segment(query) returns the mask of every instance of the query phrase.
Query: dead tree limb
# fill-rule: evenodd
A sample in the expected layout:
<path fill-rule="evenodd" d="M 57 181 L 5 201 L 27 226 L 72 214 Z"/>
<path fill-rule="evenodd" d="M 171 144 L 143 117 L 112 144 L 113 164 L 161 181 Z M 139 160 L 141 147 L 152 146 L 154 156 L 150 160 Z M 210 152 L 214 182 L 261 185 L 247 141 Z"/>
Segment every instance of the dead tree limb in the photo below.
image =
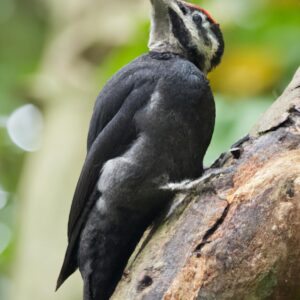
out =
<path fill-rule="evenodd" d="M 269 299 L 300 300 L 300 68 L 294 78 L 283 94 L 262 117 L 247 137 L 238 142 L 228 153 L 223 154 L 217 162 L 198 180 L 182 188 L 175 198 L 176 208 L 169 212 L 142 250 L 132 258 L 122 279 L 112 297 L 113 300 L 125 299 L 164 300 L 178 299 L 182 300 Z"/>

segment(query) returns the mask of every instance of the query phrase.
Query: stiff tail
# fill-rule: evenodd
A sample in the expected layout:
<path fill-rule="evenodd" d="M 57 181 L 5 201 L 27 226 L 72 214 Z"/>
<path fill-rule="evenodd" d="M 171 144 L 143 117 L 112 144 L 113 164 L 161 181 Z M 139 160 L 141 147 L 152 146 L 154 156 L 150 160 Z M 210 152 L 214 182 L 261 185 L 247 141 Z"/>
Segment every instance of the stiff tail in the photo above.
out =
<path fill-rule="evenodd" d="M 77 259 L 78 253 L 78 246 L 81 232 L 87 219 L 92 207 L 91 205 L 100 197 L 99 191 L 95 188 L 90 200 L 87 204 L 79 219 L 75 225 L 71 226 L 68 231 L 69 244 L 68 245 L 61 270 L 57 281 L 56 290 L 57 291 L 67 278 L 75 272 L 78 267 L 78 263 Z M 70 217 L 69 220 L 70 223 Z"/>
<path fill-rule="evenodd" d="M 73 274 L 76 270 L 78 268 L 77 263 L 77 258 L 76 260 L 77 255 L 74 255 L 74 248 L 75 248 L 72 242 L 68 244 L 68 246 L 64 259 L 63 263 L 57 282 L 55 291 L 57 291 L 69 276 Z"/>
<path fill-rule="evenodd" d="M 88 222 L 82 232 L 79 244 L 78 261 L 78 266 L 84 282 L 84 300 L 104 300 L 109 299 L 122 275 L 128 260 L 144 231 L 149 224 L 135 212 L 113 211 L 110 208 L 109 213 L 101 213 L 96 208 L 91 211 Z"/>

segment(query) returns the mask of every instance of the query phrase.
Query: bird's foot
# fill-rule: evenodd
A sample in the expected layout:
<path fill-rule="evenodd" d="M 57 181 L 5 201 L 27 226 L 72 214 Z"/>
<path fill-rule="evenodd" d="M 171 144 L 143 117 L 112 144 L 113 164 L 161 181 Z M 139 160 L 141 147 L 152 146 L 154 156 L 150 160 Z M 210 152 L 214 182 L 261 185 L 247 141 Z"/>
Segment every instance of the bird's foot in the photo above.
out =
<path fill-rule="evenodd" d="M 228 172 L 228 170 L 223 170 L 218 169 L 214 170 L 209 171 L 199 178 L 194 180 L 186 180 L 176 183 L 168 183 L 160 187 L 163 190 L 174 192 L 185 193 L 188 191 L 199 189 L 202 185 L 207 183 L 212 178 L 224 173 Z"/>
<path fill-rule="evenodd" d="M 185 191 L 191 188 L 190 187 L 190 186 L 193 181 L 191 180 L 184 180 L 184 181 L 172 183 L 168 183 L 162 186 L 161 187 L 162 190 L 166 190 L 176 192 Z"/>

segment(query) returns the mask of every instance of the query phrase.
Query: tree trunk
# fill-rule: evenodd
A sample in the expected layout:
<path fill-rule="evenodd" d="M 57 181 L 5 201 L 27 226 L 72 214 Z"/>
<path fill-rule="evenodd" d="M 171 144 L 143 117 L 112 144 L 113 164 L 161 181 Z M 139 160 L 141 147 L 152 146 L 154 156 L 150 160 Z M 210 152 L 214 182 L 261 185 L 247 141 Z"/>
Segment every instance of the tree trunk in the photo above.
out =
<path fill-rule="evenodd" d="M 172 185 L 178 191 L 173 207 L 163 219 L 156 230 L 147 233 L 128 265 L 123 277 L 112 297 L 113 300 L 125 299 L 164 300 L 179 299 L 186 300 L 215 299 L 219 300 L 232 299 L 276 299 L 293 300 L 300 299 L 300 140 L 300 68 L 294 78 L 283 94 L 270 108 L 255 126 L 249 135 L 235 144 L 229 152 L 223 154 L 199 180 L 183 185 Z"/>

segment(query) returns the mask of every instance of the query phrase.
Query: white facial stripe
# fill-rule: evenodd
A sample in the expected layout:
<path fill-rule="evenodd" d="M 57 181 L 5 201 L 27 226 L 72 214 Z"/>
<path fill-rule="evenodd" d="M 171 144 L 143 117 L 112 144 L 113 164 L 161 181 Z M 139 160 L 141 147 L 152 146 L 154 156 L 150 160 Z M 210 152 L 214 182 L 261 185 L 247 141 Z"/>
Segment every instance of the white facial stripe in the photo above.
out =
<path fill-rule="evenodd" d="M 205 67 L 205 71 L 209 70 L 211 66 L 210 64 L 213 57 L 217 51 L 219 46 L 219 42 L 211 31 L 210 28 L 210 23 L 207 18 L 207 16 L 203 13 L 199 11 L 195 12 L 199 14 L 200 14 L 202 18 L 203 21 L 202 25 L 208 33 L 207 35 L 210 40 L 211 44 L 211 45 L 207 46 L 204 41 L 199 34 L 198 29 L 192 18 L 193 14 L 189 17 L 185 16 L 182 18 L 186 27 L 191 34 L 193 42 L 197 48 L 198 52 L 204 55 L 206 64 Z"/>

